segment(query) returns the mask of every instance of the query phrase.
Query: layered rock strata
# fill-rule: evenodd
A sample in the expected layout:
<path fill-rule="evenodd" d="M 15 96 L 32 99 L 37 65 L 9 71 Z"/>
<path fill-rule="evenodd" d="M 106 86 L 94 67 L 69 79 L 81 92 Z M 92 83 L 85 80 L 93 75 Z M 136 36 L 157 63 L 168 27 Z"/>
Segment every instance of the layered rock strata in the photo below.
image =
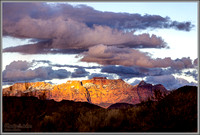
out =
<path fill-rule="evenodd" d="M 149 99 L 156 100 L 168 94 L 169 93 L 162 84 L 155 85 L 149 84 L 142 81 L 137 85 L 133 86 L 125 82 L 121 79 L 112 80 L 101 77 L 96 77 L 90 80 L 74 81 L 68 81 L 65 83 L 57 85 L 52 85 L 48 83 L 43 82 L 23 83 L 17 83 L 7 88 L 3 88 L 3 96 L 34 96 L 40 99 L 52 99 L 56 101 L 69 100 L 87 102 L 98 105 L 102 107 L 106 108 L 115 103 L 121 103 L 136 104 Z"/>

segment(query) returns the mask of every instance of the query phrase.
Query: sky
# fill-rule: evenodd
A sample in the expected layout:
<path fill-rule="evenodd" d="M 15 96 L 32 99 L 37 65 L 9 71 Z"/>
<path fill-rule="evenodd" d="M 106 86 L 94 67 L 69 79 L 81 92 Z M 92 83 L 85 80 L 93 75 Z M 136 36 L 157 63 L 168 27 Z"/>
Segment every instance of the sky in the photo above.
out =
<path fill-rule="evenodd" d="M 3 88 L 17 82 L 28 82 L 43 81 L 55 84 L 65 83 L 68 80 L 81 80 L 90 79 L 96 76 L 102 76 L 111 79 L 123 79 L 128 83 L 134 85 L 138 84 L 142 80 L 154 84 L 163 84 L 167 89 L 171 90 L 186 85 L 198 85 L 198 48 L 197 35 L 198 25 L 197 2 L 68 2 L 56 3 L 50 2 L 46 3 L 42 2 L 27 3 L 23 2 L 8 3 L 4 2 L 2 6 L 2 31 L 3 35 L 2 40 L 2 72 Z"/>

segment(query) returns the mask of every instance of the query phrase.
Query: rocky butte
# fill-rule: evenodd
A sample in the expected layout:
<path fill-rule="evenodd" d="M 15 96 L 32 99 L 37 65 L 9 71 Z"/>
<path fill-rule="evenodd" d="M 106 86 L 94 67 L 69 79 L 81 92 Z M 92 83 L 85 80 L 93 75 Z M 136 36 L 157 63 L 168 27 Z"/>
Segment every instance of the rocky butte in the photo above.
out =
<path fill-rule="evenodd" d="M 19 83 L 15 83 L 15 84 L 7 88 L 3 88 L 3 96 L 34 96 L 40 99 L 46 99 L 44 100 L 52 99 L 56 101 L 69 100 L 84 102 L 87 102 L 98 105 L 102 107 L 106 108 L 113 104 L 117 103 L 121 103 L 136 104 L 149 99 L 158 100 L 169 93 L 169 91 L 165 89 L 164 85 L 159 84 L 155 85 L 149 84 L 143 81 L 138 84 L 133 86 L 125 82 L 121 79 L 111 80 L 104 77 L 95 77 L 89 80 L 75 81 L 68 81 L 65 83 L 57 85 L 52 85 L 48 83 L 42 82 Z"/>

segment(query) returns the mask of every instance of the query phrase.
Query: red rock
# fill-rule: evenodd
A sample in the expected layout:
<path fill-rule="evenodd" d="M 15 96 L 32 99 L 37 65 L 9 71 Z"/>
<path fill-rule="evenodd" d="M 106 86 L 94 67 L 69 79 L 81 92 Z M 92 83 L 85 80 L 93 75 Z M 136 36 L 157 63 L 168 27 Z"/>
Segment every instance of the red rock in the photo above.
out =
<path fill-rule="evenodd" d="M 159 84 L 154 86 L 151 84 L 146 83 L 142 81 L 137 85 L 133 86 L 123 81 L 122 79 L 112 80 L 100 77 L 96 77 L 90 80 L 74 81 L 68 81 L 65 83 L 57 85 L 52 85 L 48 83 L 43 82 L 25 83 L 17 83 L 7 88 L 3 89 L 3 95 L 6 96 L 34 96 L 39 98 L 40 99 L 53 99 L 56 101 L 69 100 L 85 102 L 89 102 L 100 106 L 106 108 L 115 103 L 123 103 L 136 104 L 141 102 L 147 100 L 152 97 L 155 101 L 156 99 L 157 101 L 156 96 L 159 96 L 158 91 L 157 93 L 158 89 L 160 91 L 162 96 L 163 96 L 169 92 L 163 86 Z"/>

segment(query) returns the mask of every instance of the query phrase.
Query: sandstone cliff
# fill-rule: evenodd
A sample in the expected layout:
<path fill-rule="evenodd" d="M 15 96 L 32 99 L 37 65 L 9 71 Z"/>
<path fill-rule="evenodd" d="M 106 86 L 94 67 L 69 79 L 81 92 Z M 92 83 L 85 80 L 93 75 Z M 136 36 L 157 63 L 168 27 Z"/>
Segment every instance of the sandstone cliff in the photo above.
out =
<path fill-rule="evenodd" d="M 149 84 L 142 81 L 137 85 L 133 86 L 125 82 L 121 79 L 111 80 L 104 78 L 96 77 L 90 80 L 74 81 L 68 81 L 65 83 L 57 85 L 52 85 L 48 83 L 43 82 L 25 83 L 17 83 L 7 88 L 3 89 L 3 96 L 34 96 L 40 99 L 52 99 L 56 101 L 69 100 L 87 102 L 98 105 L 102 107 L 106 108 L 112 104 L 117 103 L 123 103 L 136 104 L 149 99 L 158 100 L 169 93 L 161 84 L 155 85 Z"/>

